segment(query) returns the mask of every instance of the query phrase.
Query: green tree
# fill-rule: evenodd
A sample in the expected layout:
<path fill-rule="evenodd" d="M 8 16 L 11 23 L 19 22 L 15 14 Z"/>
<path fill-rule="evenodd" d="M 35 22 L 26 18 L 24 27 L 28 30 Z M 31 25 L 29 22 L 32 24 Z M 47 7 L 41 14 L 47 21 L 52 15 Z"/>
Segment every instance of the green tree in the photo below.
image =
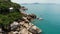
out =
<path fill-rule="evenodd" d="M 10 23 L 19 18 L 22 18 L 23 14 L 21 14 L 21 11 L 20 13 L 19 8 L 22 7 L 18 4 L 11 2 L 10 1 L 10 0 L 9 1 L 1 0 L 0 1 L 0 26 L 2 24 L 5 30 L 6 28 L 8 31 L 8 27 Z M 10 13 L 9 8 L 12 7 L 14 8 L 13 12 L 11 12 Z"/>

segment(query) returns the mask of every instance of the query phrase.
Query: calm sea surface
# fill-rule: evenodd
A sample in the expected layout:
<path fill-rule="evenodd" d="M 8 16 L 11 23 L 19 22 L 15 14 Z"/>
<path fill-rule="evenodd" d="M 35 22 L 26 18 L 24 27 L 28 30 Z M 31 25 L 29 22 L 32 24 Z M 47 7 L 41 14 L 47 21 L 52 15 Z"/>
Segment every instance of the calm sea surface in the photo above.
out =
<path fill-rule="evenodd" d="M 39 17 L 43 18 L 45 20 L 37 20 L 33 21 L 33 25 L 34 24 L 41 29 L 42 29 L 43 33 L 42 31 L 42 34 L 60 34 L 60 5 L 58 4 L 25 4 L 27 5 L 22 5 L 28 8 L 29 9 L 25 12 L 29 13 L 33 13 L 37 15 Z"/>

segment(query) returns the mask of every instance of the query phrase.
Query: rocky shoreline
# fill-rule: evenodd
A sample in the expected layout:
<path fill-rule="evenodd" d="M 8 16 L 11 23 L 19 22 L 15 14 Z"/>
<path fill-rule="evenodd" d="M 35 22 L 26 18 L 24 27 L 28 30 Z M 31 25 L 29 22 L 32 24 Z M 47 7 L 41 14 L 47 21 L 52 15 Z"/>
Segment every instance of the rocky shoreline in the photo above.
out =
<path fill-rule="evenodd" d="M 19 9 L 23 11 L 20 12 L 26 16 L 23 16 L 23 17 L 16 20 L 12 23 L 11 23 L 9 27 L 10 27 L 10 31 L 6 33 L 7 32 L 2 31 L 1 27 L 0 29 L 0 34 L 41 34 L 42 30 L 38 28 L 38 27 L 31 23 L 31 20 L 32 22 L 35 18 L 36 20 L 36 15 L 35 14 L 31 14 L 27 15 L 24 11 L 25 10 L 23 6 L 23 9 Z"/>
<path fill-rule="evenodd" d="M 11 24 L 11 30 L 13 30 L 8 33 L 10 34 L 14 34 L 18 33 L 19 34 L 39 34 L 43 31 L 42 30 L 38 28 L 38 27 L 33 24 L 32 24 L 30 20 L 36 19 L 34 18 L 36 17 L 31 14 L 29 16 L 28 14 L 25 18 L 24 16 L 21 20 L 16 21 Z M 32 19 L 32 15 L 33 17 Z"/>
<path fill-rule="evenodd" d="M 20 12 L 22 13 L 27 16 L 22 17 L 21 21 L 20 19 L 16 21 L 18 22 L 13 22 L 12 26 L 14 23 L 18 26 L 18 28 L 17 26 L 15 31 L 11 31 L 10 34 L 17 34 L 15 33 L 22 34 L 41 34 L 42 30 L 38 28 L 38 27 L 31 23 L 31 21 L 32 21 L 38 17 L 34 14 L 30 14 L 28 15 L 23 11 Z M 22 8 L 21 10 L 23 10 Z M 25 11 L 25 8 L 24 9 Z"/>
<path fill-rule="evenodd" d="M 26 19 L 30 17 L 23 17 L 24 20 L 19 22 L 13 22 L 11 25 L 11 26 L 15 23 L 15 25 L 13 26 L 17 26 L 15 30 L 14 28 L 16 27 L 13 27 L 11 29 L 12 31 L 8 33 L 11 34 L 39 34 L 43 31 L 40 29 L 29 21 L 30 20 Z"/>

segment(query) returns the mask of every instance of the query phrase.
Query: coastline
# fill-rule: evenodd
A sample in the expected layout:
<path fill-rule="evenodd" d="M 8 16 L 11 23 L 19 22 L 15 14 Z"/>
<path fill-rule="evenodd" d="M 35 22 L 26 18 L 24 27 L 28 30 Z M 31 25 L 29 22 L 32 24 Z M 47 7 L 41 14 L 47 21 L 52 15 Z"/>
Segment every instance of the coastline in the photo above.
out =
<path fill-rule="evenodd" d="M 36 20 L 36 15 L 35 14 L 31 14 L 27 15 L 22 9 L 21 13 L 22 13 L 27 16 L 22 17 L 22 19 L 17 21 L 18 22 L 14 22 L 16 23 L 14 24 L 19 23 L 16 25 L 20 27 L 16 27 L 18 28 L 14 31 L 9 32 L 9 34 L 12 34 L 10 33 L 15 34 L 15 33 L 22 34 L 41 34 L 42 30 L 38 28 L 38 27 L 31 23 L 31 20 L 32 22 L 35 18 Z M 14 21 L 12 24 L 13 26 Z"/>
<path fill-rule="evenodd" d="M 8 33 L 12 34 L 10 33 L 15 34 L 15 33 L 22 34 L 39 34 L 43 31 L 42 30 L 38 28 L 38 27 L 33 24 L 27 19 L 29 17 L 22 17 L 26 20 L 24 21 L 18 22 L 20 23 L 17 22 L 15 22 L 15 24 L 18 23 L 18 24 L 16 25 L 20 25 L 19 26 L 16 30 L 17 31 L 12 31 Z"/>
<path fill-rule="evenodd" d="M 2 29 L 0 29 L 0 34 L 6 33 L 7 34 L 41 34 L 42 30 L 38 28 L 38 27 L 31 23 L 31 20 L 32 22 L 35 18 L 36 20 L 36 15 L 34 14 L 27 14 L 23 11 L 27 10 L 25 8 L 21 9 L 22 11 L 21 12 L 24 16 L 23 17 L 19 19 L 14 21 L 14 22 L 9 25 L 11 26 L 7 26 L 11 28 L 9 29 L 12 31 L 5 32 L 4 33 Z"/>

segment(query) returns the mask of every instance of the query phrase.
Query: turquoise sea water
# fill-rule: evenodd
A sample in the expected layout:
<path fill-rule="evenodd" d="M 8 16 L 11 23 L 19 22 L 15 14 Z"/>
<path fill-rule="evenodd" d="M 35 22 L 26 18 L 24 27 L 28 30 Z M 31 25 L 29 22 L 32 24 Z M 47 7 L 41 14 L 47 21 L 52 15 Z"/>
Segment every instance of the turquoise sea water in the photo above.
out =
<path fill-rule="evenodd" d="M 28 8 L 27 14 L 28 13 L 33 13 L 37 15 L 39 17 L 41 17 L 45 20 L 35 20 L 33 23 L 38 27 L 41 29 L 42 29 L 42 34 L 60 34 L 60 5 L 58 4 L 29 4 L 25 5 L 22 5 Z"/>

